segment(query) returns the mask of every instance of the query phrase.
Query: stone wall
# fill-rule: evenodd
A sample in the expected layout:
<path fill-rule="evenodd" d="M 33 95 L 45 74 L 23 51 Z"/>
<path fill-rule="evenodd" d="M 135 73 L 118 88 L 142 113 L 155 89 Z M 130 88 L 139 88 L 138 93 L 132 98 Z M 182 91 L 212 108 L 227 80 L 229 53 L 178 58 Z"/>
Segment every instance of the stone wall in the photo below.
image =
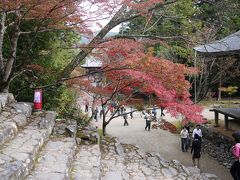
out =
<path fill-rule="evenodd" d="M 226 166 L 229 169 L 234 161 L 234 159 L 231 153 L 231 148 L 234 144 L 234 140 L 224 135 L 214 131 L 213 129 L 208 127 L 209 126 L 202 126 L 202 130 L 204 138 L 203 137 L 202 146 L 203 152 L 205 152 L 207 153 L 219 162 L 219 164 Z"/>

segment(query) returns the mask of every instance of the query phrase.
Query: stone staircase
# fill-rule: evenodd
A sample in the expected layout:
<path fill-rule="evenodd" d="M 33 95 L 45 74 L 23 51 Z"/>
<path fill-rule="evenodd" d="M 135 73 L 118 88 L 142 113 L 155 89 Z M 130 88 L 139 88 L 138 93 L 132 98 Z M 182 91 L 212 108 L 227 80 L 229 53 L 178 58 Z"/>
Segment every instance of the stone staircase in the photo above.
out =
<path fill-rule="evenodd" d="M 0 116 L 1 122 L 0 135 L 1 139 L 0 152 L 0 180 L 18 179 L 22 179 L 27 176 L 32 168 L 40 150 L 51 134 L 54 123 L 56 116 L 55 112 L 50 112 L 38 113 L 32 114 L 32 108 L 30 104 L 26 103 L 19 103 L 15 102 L 13 96 L 10 94 L 0 94 L 1 112 Z"/>
<path fill-rule="evenodd" d="M 56 113 L 48 111 L 32 113 L 32 104 L 15 102 L 12 94 L 0 94 L 0 180 L 17 180 L 21 179 L 32 180 L 61 180 L 65 179 L 84 180 L 139 180 L 149 179 L 164 180 L 184 180 L 217 179 L 217 177 L 211 174 L 202 174 L 197 168 L 185 167 L 178 161 L 166 162 L 159 154 L 153 153 L 145 153 L 140 151 L 140 149 L 132 145 L 122 144 L 116 139 L 107 137 L 102 140 L 100 146 L 96 144 L 85 144 L 77 145 L 76 138 L 70 136 L 64 131 L 66 126 L 62 125 L 61 121 L 56 121 Z M 74 129 L 74 125 L 69 125 L 70 129 Z M 86 129 L 92 132 L 93 127 Z M 71 136 L 76 134 L 72 132 Z"/>

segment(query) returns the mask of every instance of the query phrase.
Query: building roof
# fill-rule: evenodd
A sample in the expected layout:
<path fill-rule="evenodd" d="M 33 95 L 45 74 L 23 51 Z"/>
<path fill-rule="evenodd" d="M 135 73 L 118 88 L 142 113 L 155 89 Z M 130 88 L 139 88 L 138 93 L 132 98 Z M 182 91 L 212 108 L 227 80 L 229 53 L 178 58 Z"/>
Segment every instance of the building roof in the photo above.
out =
<path fill-rule="evenodd" d="M 199 53 L 205 54 L 208 55 L 225 55 L 236 54 L 240 54 L 240 31 L 237 32 L 232 34 L 220 40 L 215 41 L 211 43 L 199 46 L 193 48 Z"/>
<path fill-rule="evenodd" d="M 85 62 L 82 66 L 81 64 L 81 67 L 86 68 L 101 68 L 102 66 L 102 62 L 98 59 L 92 56 L 88 56 L 85 58 Z"/>

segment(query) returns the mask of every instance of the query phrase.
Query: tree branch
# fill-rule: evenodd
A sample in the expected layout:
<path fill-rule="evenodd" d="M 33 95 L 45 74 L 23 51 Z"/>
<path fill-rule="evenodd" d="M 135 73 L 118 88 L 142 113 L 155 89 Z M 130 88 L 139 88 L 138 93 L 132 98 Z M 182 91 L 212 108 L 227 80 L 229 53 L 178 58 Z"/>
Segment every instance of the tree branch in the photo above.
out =
<path fill-rule="evenodd" d="M 118 25 L 122 23 L 141 16 L 142 15 L 140 12 L 136 12 L 136 14 L 132 13 L 133 12 L 127 13 L 126 12 L 128 7 L 126 6 L 122 6 L 119 10 L 108 23 L 93 39 L 89 44 L 90 47 L 85 49 L 78 54 L 61 73 L 61 77 L 65 78 L 69 76 L 72 70 L 80 64 L 89 53 L 95 48 L 91 47 L 96 44 L 99 44 L 101 41 L 109 31 Z M 177 0 L 172 0 L 170 1 L 163 3 L 165 4 L 160 3 L 148 9 L 149 12 L 173 3 L 177 2 Z"/>

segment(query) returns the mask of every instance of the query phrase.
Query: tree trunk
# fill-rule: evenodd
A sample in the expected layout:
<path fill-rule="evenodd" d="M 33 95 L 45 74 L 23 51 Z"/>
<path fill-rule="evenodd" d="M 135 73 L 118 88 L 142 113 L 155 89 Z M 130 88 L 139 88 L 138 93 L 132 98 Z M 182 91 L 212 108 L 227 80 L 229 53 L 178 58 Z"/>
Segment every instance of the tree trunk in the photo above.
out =
<path fill-rule="evenodd" d="M 222 71 L 221 70 L 220 75 L 219 79 L 220 77 L 219 82 L 218 95 L 218 101 L 222 100 L 221 99 L 221 94 L 222 80 Z"/>
<path fill-rule="evenodd" d="M 106 128 L 107 124 L 105 120 L 105 118 L 104 118 L 102 126 L 103 136 L 107 135 L 106 134 Z"/>
<path fill-rule="evenodd" d="M 6 28 L 5 27 L 6 13 L 4 12 L 3 11 L 0 15 L 1 19 L 0 20 L 0 79 L 4 78 L 3 77 L 4 66 L 3 59 L 3 43 L 5 31 Z"/>
<path fill-rule="evenodd" d="M 0 90 L 0 92 L 8 92 L 9 86 L 10 81 L 13 69 L 13 66 L 15 62 L 16 58 L 17 47 L 19 36 L 20 36 L 19 21 L 21 15 L 20 12 L 16 12 L 17 18 L 15 23 L 13 27 L 13 31 L 12 31 L 10 43 L 11 47 L 11 51 L 10 52 L 9 57 L 7 60 L 6 64 L 5 64 L 1 74 L 0 85 L 1 85 Z"/>
<path fill-rule="evenodd" d="M 122 7 L 114 16 L 104 28 L 97 34 L 89 44 L 87 48 L 83 50 L 73 59 L 63 71 L 61 75 L 62 78 L 68 78 L 72 70 L 80 64 L 88 54 L 90 54 L 92 50 L 96 47 L 110 30 L 122 22 L 118 20 L 118 19 L 124 9 L 124 7 Z"/>

